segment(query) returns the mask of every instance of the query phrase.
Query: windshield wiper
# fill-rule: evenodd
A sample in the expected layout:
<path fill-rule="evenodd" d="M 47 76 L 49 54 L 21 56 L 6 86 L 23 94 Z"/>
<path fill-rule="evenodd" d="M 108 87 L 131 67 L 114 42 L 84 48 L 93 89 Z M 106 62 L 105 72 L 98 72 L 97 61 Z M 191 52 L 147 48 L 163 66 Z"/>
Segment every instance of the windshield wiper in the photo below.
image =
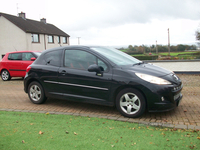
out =
<path fill-rule="evenodd" d="M 140 65 L 145 63 L 146 62 L 142 61 L 141 62 L 133 64 L 133 66 L 136 65 Z"/>

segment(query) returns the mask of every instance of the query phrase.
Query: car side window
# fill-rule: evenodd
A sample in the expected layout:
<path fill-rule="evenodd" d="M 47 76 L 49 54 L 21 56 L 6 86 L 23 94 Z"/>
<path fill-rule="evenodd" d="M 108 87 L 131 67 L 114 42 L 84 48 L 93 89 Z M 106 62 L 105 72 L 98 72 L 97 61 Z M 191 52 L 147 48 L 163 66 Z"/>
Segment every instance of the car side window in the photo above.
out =
<path fill-rule="evenodd" d="M 98 64 L 96 65 L 101 66 L 105 69 L 103 70 L 106 71 L 108 67 L 107 66 L 105 63 L 92 54 L 85 51 L 79 50 L 67 50 L 66 49 L 65 54 L 64 66 L 70 68 L 85 70 L 88 70 L 88 67 L 93 64 Z"/>
<path fill-rule="evenodd" d="M 22 60 L 22 54 L 20 53 L 11 53 L 10 55 L 9 53 L 8 60 Z"/>
<path fill-rule="evenodd" d="M 104 68 L 104 71 L 107 71 L 108 67 L 107 66 L 102 60 L 98 59 L 98 66 L 100 66 Z"/>
<path fill-rule="evenodd" d="M 35 55 L 34 57 L 32 53 L 22 53 L 22 60 L 27 61 L 31 61 L 31 58 L 35 57 Z"/>
<path fill-rule="evenodd" d="M 46 65 L 50 65 L 59 67 L 61 65 L 62 51 L 60 50 L 58 51 L 53 51 L 46 53 L 44 57 L 46 64 Z"/>
<path fill-rule="evenodd" d="M 93 55 L 87 52 L 79 50 L 66 50 L 65 53 L 65 57 L 64 66 L 67 67 L 76 69 L 87 70 L 89 65 L 93 64 L 96 64 L 96 56 Z"/>

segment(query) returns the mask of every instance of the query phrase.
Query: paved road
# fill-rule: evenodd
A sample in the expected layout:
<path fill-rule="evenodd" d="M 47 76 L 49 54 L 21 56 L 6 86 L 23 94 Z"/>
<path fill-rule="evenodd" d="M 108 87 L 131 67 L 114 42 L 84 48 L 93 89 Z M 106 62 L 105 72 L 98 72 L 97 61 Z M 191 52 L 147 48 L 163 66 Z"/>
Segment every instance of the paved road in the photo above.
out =
<path fill-rule="evenodd" d="M 122 121 L 126 121 L 138 123 L 140 125 L 153 125 L 157 126 L 170 127 L 190 129 L 200 129 L 200 75 L 179 75 L 183 82 L 184 86 L 182 93 L 184 97 L 183 98 L 181 103 L 179 107 L 174 110 L 168 112 L 160 113 L 150 113 L 146 112 L 142 117 L 134 119 L 130 118 L 126 118 L 119 114 L 116 108 L 96 105 L 82 103 L 78 103 L 61 100 L 55 99 L 48 99 L 45 104 L 38 105 L 31 103 L 29 99 L 27 94 L 23 90 L 23 80 L 19 78 L 14 79 L 10 81 L 4 82 L 0 79 L 0 111 L 11 111 L 34 112 L 45 113 L 47 112 L 55 114 L 64 114 L 84 116 L 94 117 L 105 118 Z"/>
<path fill-rule="evenodd" d="M 156 61 L 152 61 L 154 62 L 149 62 L 151 63 L 158 66 L 162 67 L 175 72 L 199 72 L 200 74 L 200 61 L 176 61 L 172 62 L 172 61 L 167 62 L 169 61 L 164 62 Z"/>

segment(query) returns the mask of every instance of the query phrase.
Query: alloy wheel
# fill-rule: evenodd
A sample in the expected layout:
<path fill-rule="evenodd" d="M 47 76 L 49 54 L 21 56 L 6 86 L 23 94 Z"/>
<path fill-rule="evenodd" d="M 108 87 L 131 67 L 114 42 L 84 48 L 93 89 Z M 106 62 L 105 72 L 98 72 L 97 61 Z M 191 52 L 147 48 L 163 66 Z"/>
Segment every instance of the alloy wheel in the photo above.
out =
<path fill-rule="evenodd" d="M 3 70 L 1 74 L 2 80 L 6 81 L 9 80 L 10 76 L 9 72 L 6 70 L 4 70 L 4 72 Z"/>
<path fill-rule="evenodd" d="M 39 101 L 41 98 L 41 91 L 40 87 L 36 85 L 32 85 L 30 88 L 30 96 L 33 101 Z"/>
<path fill-rule="evenodd" d="M 123 112 L 130 115 L 137 113 L 140 109 L 141 105 L 141 102 L 137 95 L 136 95 L 133 93 L 125 93 L 125 94 L 121 96 L 120 101 L 120 106 Z"/>

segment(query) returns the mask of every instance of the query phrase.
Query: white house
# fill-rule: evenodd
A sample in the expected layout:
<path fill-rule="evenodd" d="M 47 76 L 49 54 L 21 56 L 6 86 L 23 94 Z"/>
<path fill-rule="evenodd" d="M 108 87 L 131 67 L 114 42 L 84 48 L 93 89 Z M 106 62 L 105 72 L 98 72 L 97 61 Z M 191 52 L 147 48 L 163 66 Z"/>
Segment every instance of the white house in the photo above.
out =
<path fill-rule="evenodd" d="M 27 19 L 25 13 L 19 13 L 19 16 L 15 16 L 3 13 L 0 13 L 0 55 L 3 55 L 8 52 L 26 50 L 36 50 L 40 51 L 51 48 L 60 46 L 64 46 L 69 45 L 69 38 L 70 36 L 52 24 L 46 23 L 46 19 L 42 19 L 38 21 Z"/>

